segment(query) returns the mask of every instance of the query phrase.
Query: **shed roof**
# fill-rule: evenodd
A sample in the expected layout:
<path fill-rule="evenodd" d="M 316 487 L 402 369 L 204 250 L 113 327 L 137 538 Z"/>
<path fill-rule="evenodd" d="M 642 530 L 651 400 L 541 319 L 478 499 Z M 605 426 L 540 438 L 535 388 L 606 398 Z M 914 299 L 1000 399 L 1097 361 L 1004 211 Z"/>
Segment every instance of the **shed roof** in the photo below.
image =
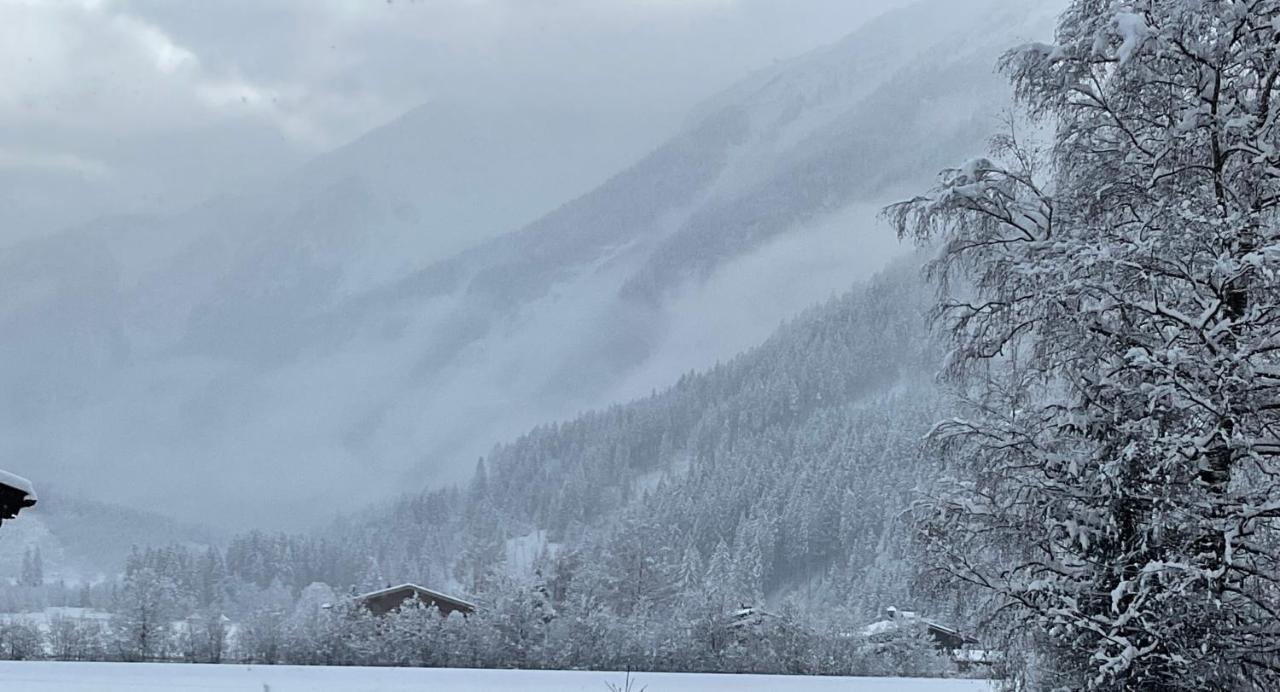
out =
<path fill-rule="evenodd" d="M 37 502 L 37 497 L 31 482 L 17 475 L 0 470 L 0 521 L 15 518 L 21 510 L 34 506 Z"/>
<path fill-rule="evenodd" d="M 1 470 L 0 471 L 0 484 L 8 486 L 25 494 L 30 501 L 35 502 L 37 498 L 34 488 L 30 481 L 20 476 Z"/>

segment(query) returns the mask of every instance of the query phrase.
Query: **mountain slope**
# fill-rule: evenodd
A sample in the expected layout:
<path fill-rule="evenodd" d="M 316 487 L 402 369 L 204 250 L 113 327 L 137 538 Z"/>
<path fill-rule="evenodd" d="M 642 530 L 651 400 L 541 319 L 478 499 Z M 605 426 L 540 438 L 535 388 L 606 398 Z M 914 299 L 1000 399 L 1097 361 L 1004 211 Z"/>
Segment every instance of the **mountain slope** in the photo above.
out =
<path fill-rule="evenodd" d="M 336 525 L 324 533 L 331 554 L 326 571 L 305 573 L 340 587 L 367 582 L 372 574 L 393 581 L 419 581 L 483 595 L 499 574 L 538 571 L 557 597 L 630 615 L 647 603 L 704 602 L 710 588 L 732 605 L 801 598 L 832 614 L 843 610 L 856 621 L 876 615 L 885 604 L 921 602 L 925 596 L 912 592 L 902 557 L 911 548 L 897 517 L 940 470 L 919 441 L 945 407 L 932 379 L 941 357 L 925 326 L 930 295 L 912 262 L 901 262 L 871 282 L 810 311 L 778 330 L 766 343 L 708 371 L 688 374 L 672 387 L 641 400 L 540 427 L 492 451 L 464 490 L 448 489 L 418 494 Z M 257 565 L 279 565 L 279 571 L 253 574 L 260 585 L 280 579 L 293 586 L 288 555 L 312 544 L 250 537 L 239 541 L 238 560 Z"/>
<path fill-rule="evenodd" d="M 83 485 L 131 502 L 221 522 L 304 521 L 402 488 L 464 478 L 474 458 L 495 443 L 551 419 L 642 394 L 759 342 L 781 321 L 877 268 L 897 248 L 873 220 L 874 210 L 902 187 L 920 184 L 941 166 L 979 150 L 1007 93 L 991 67 L 1000 50 L 1048 28 L 1043 11 L 1014 0 L 983 0 L 982 8 L 934 0 L 876 21 L 838 44 L 758 74 L 706 105 L 686 130 L 614 178 L 513 233 L 479 243 L 479 226 L 462 227 L 469 210 L 500 208 L 518 197 L 502 179 L 488 185 L 428 164 L 467 158 L 467 144 L 425 145 L 418 139 L 468 118 L 412 116 L 278 185 L 242 199 L 219 199 L 171 220 L 117 220 L 5 253 L 0 264 L 13 270 L 0 312 L 0 348 L 13 366 L 1 372 L 0 452 L 30 476 Z"/>

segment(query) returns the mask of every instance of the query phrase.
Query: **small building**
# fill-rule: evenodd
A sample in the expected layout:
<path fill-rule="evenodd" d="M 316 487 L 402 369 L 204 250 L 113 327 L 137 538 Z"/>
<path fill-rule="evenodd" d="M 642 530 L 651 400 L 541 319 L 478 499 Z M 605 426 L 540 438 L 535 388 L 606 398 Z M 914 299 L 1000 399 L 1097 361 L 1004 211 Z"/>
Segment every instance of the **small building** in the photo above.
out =
<path fill-rule="evenodd" d="M 459 611 L 464 617 L 476 612 L 476 605 L 468 601 L 413 584 L 404 584 L 357 596 L 354 600 L 376 616 L 382 616 L 397 610 L 410 600 L 415 599 L 424 605 L 437 608 L 443 617 Z"/>
<path fill-rule="evenodd" d="M 759 607 L 744 604 L 739 608 L 728 613 L 724 621 L 724 631 L 728 640 L 735 641 L 741 644 L 767 640 L 777 641 L 784 640 L 795 641 L 815 639 L 818 635 L 814 631 L 800 625 L 792 618 L 770 612 Z"/>
<path fill-rule="evenodd" d="M 730 630 L 758 629 L 770 624 L 780 622 L 781 617 L 756 607 L 744 605 L 729 614 L 725 627 Z"/>
<path fill-rule="evenodd" d="M 903 611 L 891 606 L 886 609 L 886 619 L 868 625 L 864 630 L 863 634 L 874 641 L 877 637 L 889 636 L 904 627 L 919 626 L 926 632 L 938 650 L 951 654 L 956 651 L 965 650 L 978 642 L 973 638 L 963 635 L 958 629 L 923 618 L 913 611 Z"/>
<path fill-rule="evenodd" d="M 21 510 L 35 506 L 37 502 L 37 496 L 31 483 L 26 479 L 4 471 L 0 469 L 0 524 L 5 520 L 15 518 Z"/>

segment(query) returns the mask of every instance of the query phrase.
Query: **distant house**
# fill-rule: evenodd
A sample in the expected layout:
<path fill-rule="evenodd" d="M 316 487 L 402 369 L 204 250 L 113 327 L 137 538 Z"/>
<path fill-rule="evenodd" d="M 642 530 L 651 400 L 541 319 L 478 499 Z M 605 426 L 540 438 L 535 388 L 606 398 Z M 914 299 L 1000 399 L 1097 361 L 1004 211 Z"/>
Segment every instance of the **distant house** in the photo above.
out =
<path fill-rule="evenodd" d="M 756 607 L 744 605 L 729 614 L 725 627 L 730 630 L 756 629 L 782 621 L 779 616 Z"/>
<path fill-rule="evenodd" d="M 938 650 L 951 654 L 955 652 L 965 650 L 978 643 L 976 639 L 963 635 L 958 629 L 922 618 L 917 613 L 910 611 L 902 611 L 892 606 L 886 609 L 886 619 L 871 624 L 864 628 L 863 634 L 873 641 L 879 638 L 891 636 L 904 627 L 917 625 L 922 626 Z"/>
<path fill-rule="evenodd" d="M 0 470 L 0 524 L 5 520 L 15 518 L 22 509 L 33 507 L 37 502 L 37 496 L 31 483 L 22 477 Z"/>
<path fill-rule="evenodd" d="M 430 589 L 413 584 L 404 584 L 356 596 L 354 600 L 375 615 L 382 616 L 399 609 L 408 601 L 415 599 L 424 605 L 436 607 L 442 615 L 447 616 L 454 612 L 460 612 L 464 617 L 475 612 L 476 604 Z"/>
<path fill-rule="evenodd" d="M 724 631 L 728 639 L 744 644 L 753 641 L 784 638 L 796 640 L 818 636 L 813 630 L 803 627 L 791 618 L 772 613 L 756 606 L 743 605 L 739 608 L 729 612 L 724 620 Z"/>

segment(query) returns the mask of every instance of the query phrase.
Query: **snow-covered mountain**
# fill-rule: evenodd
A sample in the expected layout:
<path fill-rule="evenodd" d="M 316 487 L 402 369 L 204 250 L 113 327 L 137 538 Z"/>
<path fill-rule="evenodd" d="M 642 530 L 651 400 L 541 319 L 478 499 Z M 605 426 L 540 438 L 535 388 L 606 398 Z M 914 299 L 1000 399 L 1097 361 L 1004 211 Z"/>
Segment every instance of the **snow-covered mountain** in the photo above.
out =
<path fill-rule="evenodd" d="M 882 265 L 897 247 L 873 218 L 881 203 L 980 148 L 1007 96 L 994 60 L 1008 45 L 1046 35 L 1053 13 L 1017 0 L 956 3 L 935 0 L 878 19 L 839 43 L 755 75 L 702 107 L 685 130 L 607 182 L 512 233 L 496 233 L 536 213 L 537 200 L 586 188 L 519 163 L 539 159 L 536 119 L 527 132 L 505 131 L 467 111 L 420 110 L 252 195 L 219 198 L 173 218 L 106 220 L 0 253 L 0 453 L 28 475 L 145 506 L 232 523 L 316 517 L 392 490 L 461 478 L 490 446 L 536 424 L 643 393 L 763 340 L 779 322 Z M 514 142 L 524 142 L 500 173 L 465 164 Z"/>
<path fill-rule="evenodd" d="M 409 493 L 304 536 L 278 537 L 252 533 L 232 540 L 226 563 L 234 576 L 264 587 L 277 582 L 299 591 L 316 579 L 340 589 L 415 581 L 485 600 L 511 587 L 504 577 L 544 584 L 566 604 L 588 604 L 622 617 L 646 613 L 645 603 L 749 603 L 808 610 L 807 621 L 817 623 L 836 615 L 861 626 L 881 614 L 885 603 L 913 603 L 934 610 L 955 605 L 914 589 L 911 532 L 902 515 L 940 474 L 939 460 L 920 442 L 934 422 L 950 411 L 934 377 L 942 359 L 940 345 L 929 333 L 926 317 L 934 294 L 920 274 L 920 255 L 896 262 L 870 280 L 790 321 L 760 345 L 708 370 L 690 373 L 652 396 L 540 426 L 490 452 L 464 486 Z"/>

